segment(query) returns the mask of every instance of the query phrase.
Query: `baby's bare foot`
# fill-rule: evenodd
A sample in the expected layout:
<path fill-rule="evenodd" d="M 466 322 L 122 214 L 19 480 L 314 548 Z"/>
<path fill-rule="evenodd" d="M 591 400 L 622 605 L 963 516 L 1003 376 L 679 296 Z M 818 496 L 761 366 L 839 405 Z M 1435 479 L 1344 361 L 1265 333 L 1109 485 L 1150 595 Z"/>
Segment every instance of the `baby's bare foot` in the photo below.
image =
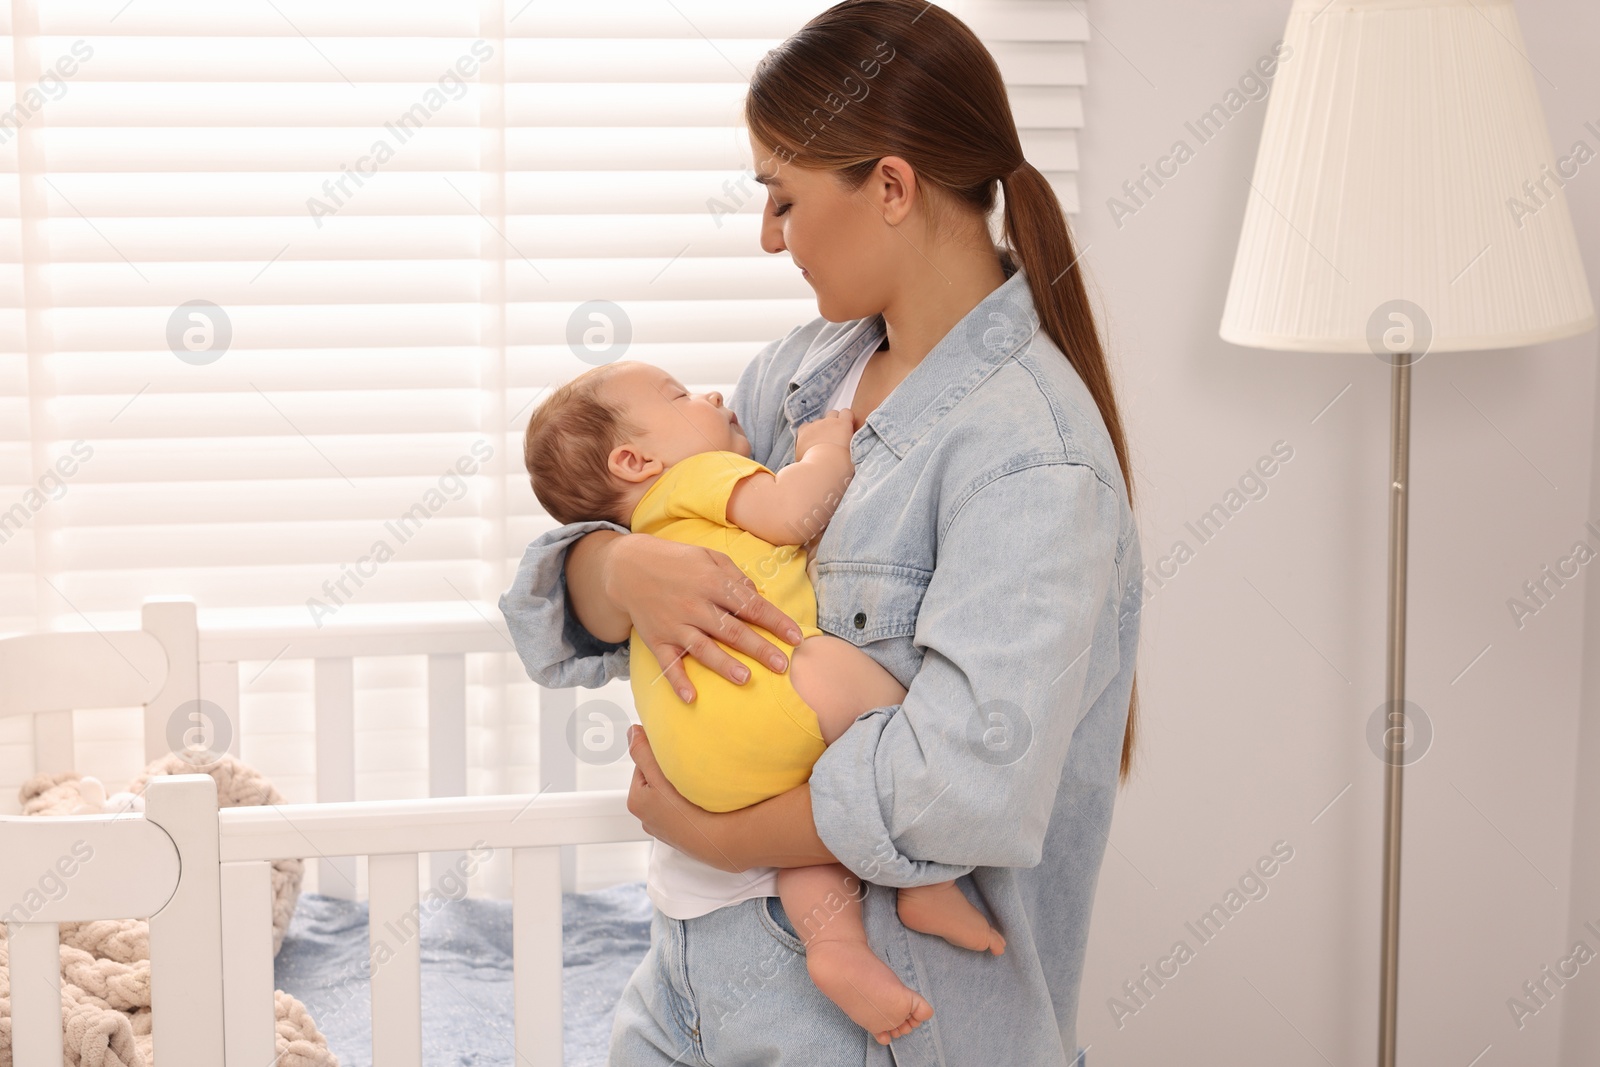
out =
<path fill-rule="evenodd" d="M 988 950 L 996 955 L 1004 953 L 1005 939 L 983 916 L 951 881 L 932 885 L 902 888 L 898 892 L 898 914 L 902 923 L 908 928 L 940 937 L 954 945 L 976 951 Z"/>
<path fill-rule="evenodd" d="M 806 948 L 807 969 L 814 984 L 860 1026 L 872 1033 L 880 1044 L 889 1044 L 892 1039 L 903 1036 L 933 1016 L 933 1009 L 921 996 L 902 983 L 890 968 L 879 959 L 865 942 L 845 941 L 815 941 Z"/>

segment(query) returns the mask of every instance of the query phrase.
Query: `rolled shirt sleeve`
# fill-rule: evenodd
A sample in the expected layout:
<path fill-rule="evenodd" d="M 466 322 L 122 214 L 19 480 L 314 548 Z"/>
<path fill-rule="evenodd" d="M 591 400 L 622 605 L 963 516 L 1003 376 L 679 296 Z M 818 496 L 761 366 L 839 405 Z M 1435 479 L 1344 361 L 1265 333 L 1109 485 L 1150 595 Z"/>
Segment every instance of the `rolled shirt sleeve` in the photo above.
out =
<path fill-rule="evenodd" d="M 542 534 L 527 546 L 510 589 L 498 601 L 519 655 L 530 677 L 545 688 L 598 687 L 616 678 L 628 676 L 629 642 L 603 642 L 588 632 L 572 612 L 568 601 L 565 565 L 567 551 L 581 536 L 604 528 L 627 534 L 629 529 L 611 521 L 595 520 L 568 524 Z"/>
<path fill-rule="evenodd" d="M 967 874 L 976 866 L 1036 866 L 1074 731 L 1118 668 L 1118 602 L 1107 598 L 1121 589 L 1117 552 L 1120 498 L 1088 465 L 1051 459 L 994 477 L 961 502 L 938 543 L 939 559 L 918 612 L 913 643 L 924 655 L 902 703 L 875 709 L 857 719 L 816 763 L 809 783 L 817 832 L 839 861 L 868 881 L 893 887 L 927 884 Z"/>

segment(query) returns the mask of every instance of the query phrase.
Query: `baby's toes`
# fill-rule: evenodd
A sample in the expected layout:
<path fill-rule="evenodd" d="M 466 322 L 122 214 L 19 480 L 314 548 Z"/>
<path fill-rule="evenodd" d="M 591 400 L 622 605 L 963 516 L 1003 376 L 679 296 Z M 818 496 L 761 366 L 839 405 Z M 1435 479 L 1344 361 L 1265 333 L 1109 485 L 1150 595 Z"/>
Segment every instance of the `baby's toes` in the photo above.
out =
<path fill-rule="evenodd" d="M 889 1044 L 894 1038 L 903 1037 L 919 1026 L 933 1015 L 933 1008 L 918 995 L 913 1001 L 911 1012 L 903 1022 L 890 1030 L 882 1031 L 874 1035 L 880 1044 Z"/>

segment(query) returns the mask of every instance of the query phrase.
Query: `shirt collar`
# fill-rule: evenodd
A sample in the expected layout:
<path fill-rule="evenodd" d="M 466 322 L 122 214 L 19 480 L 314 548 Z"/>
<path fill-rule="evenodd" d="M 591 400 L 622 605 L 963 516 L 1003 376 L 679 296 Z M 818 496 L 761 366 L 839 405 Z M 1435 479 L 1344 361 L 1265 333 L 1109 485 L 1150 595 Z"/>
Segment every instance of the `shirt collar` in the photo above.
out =
<path fill-rule="evenodd" d="M 1024 271 L 1018 267 L 1010 272 L 1006 281 L 966 314 L 870 414 L 865 423 L 899 458 L 1000 363 L 1026 347 L 1041 324 Z M 854 321 L 847 330 L 802 361 L 789 385 L 784 409 L 795 426 L 816 416 L 861 351 L 875 349 L 887 333 L 882 314 Z"/>
<path fill-rule="evenodd" d="M 806 354 L 789 383 L 784 406 L 792 424 L 808 421 L 815 408 L 819 414 L 822 405 L 844 379 L 857 356 L 864 350 L 876 349 L 886 335 L 886 327 L 881 314 L 853 321 L 829 342 Z"/>

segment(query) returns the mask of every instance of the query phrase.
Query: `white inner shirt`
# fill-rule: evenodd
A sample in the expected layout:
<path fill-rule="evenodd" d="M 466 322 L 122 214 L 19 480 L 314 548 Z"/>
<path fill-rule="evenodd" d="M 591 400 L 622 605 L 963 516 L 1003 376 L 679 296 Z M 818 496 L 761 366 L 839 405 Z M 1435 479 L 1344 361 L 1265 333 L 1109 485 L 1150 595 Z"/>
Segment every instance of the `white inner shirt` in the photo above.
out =
<path fill-rule="evenodd" d="M 874 354 L 874 350 L 866 350 L 857 357 L 845 377 L 835 389 L 823 411 L 848 407 L 853 403 L 853 399 L 866 364 L 870 357 Z"/>
<path fill-rule="evenodd" d="M 646 882 L 647 896 L 666 916 L 675 919 L 690 919 L 750 898 L 778 895 L 776 883 L 777 867 L 759 867 L 740 872 L 728 872 L 707 865 L 658 840 L 652 840 Z M 874 351 L 869 348 L 858 356 L 845 377 L 835 389 L 824 410 L 845 408 L 851 405 L 865 366 Z M 808 559 L 808 569 L 815 584 L 814 559 Z"/>

